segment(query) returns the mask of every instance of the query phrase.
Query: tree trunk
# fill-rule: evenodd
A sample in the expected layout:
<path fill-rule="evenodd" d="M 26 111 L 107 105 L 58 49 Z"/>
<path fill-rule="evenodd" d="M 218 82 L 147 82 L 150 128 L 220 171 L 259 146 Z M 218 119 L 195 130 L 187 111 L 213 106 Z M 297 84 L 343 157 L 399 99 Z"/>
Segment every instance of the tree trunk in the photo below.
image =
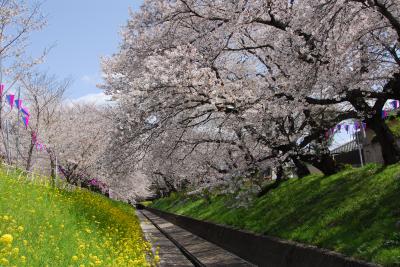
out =
<path fill-rule="evenodd" d="M 268 193 L 269 191 L 278 187 L 283 181 L 283 179 L 284 171 L 282 166 L 278 166 L 276 169 L 276 179 L 274 182 L 274 183 L 269 184 L 262 189 L 257 195 L 257 197 L 261 197 Z"/>
<path fill-rule="evenodd" d="M 389 128 L 384 121 L 380 117 L 376 115 L 371 120 L 367 120 L 367 125 L 375 132 L 377 140 L 381 146 L 381 150 L 383 159 L 385 165 L 393 164 L 400 161 L 400 148 L 397 143 L 396 139 Z"/>
<path fill-rule="evenodd" d="M 276 169 L 276 178 L 275 183 L 279 184 L 280 183 L 281 183 L 283 179 L 284 171 L 282 166 L 278 166 Z"/>
<path fill-rule="evenodd" d="M 318 156 L 316 155 L 304 155 L 300 156 L 303 161 L 309 163 L 320 170 L 325 176 L 328 176 L 336 173 L 340 170 L 338 165 L 337 165 L 335 160 L 334 160 L 330 154 L 323 154 Z"/>
<path fill-rule="evenodd" d="M 56 162 L 54 154 L 52 150 L 48 149 L 47 150 L 47 151 L 49 155 L 50 162 L 51 174 L 51 181 L 53 186 L 55 186 L 56 178 Z"/>
<path fill-rule="evenodd" d="M 26 171 L 30 171 L 30 170 L 32 166 L 32 161 L 33 151 L 35 146 L 32 142 L 29 148 L 26 166 Z"/>
<path fill-rule="evenodd" d="M 307 166 L 301 161 L 296 157 L 293 157 L 291 158 L 295 166 L 295 171 L 298 178 L 302 178 L 306 176 L 311 174 Z"/>
<path fill-rule="evenodd" d="M 323 172 L 324 175 L 327 176 L 332 175 L 338 172 L 339 170 L 339 168 L 332 156 L 328 154 L 325 154 L 320 157 L 320 158 L 316 163 L 316 167 Z"/>
<path fill-rule="evenodd" d="M 55 186 L 56 177 L 56 173 L 55 170 L 56 166 L 55 161 L 51 158 L 53 157 L 50 157 L 50 161 L 51 173 L 51 177 L 52 185 Z"/>

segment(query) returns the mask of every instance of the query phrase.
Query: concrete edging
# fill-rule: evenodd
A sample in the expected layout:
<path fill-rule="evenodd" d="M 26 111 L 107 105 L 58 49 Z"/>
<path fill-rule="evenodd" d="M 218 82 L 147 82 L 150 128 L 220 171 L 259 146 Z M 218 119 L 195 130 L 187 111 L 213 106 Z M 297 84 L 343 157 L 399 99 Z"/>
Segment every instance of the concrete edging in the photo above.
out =
<path fill-rule="evenodd" d="M 256 234 L 246 231 L 234 229 L 228 226 L 220 225 L 205 221 L 202 221 L 185 216 L 173 214 L 156 209 L 137 204 L 137 209 L 145 209 L 182 228 L 221 247 L 226 250 L 250 262 L 259 266 L 278 267 L 317 267 L 321 266 L 326 267 L 375 267 L 380 266 L 374 264 L 361 261 L 350 258 L 338 253 L 312 246 L 268 236 Z"/>

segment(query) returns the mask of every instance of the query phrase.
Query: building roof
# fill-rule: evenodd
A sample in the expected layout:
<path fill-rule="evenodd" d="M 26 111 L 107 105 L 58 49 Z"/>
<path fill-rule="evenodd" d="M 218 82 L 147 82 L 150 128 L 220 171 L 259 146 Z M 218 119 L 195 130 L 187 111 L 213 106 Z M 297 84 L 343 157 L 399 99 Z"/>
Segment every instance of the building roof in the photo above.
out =
<path fill-rule="evenodd" d="M 357 150 L 359 147 L 356 140 L 353 140 L 349 142 L 336 148 L 331 151 L 332 154 L 337 154 L 346 153 L 352 151 Z"/>

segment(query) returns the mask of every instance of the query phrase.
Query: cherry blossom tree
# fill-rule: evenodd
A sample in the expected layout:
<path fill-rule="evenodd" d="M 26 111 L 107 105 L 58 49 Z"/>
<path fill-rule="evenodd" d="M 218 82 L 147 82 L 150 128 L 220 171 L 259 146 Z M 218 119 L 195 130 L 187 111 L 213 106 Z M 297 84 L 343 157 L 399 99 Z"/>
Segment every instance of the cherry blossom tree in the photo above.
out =
<path fill-rule="evenodd" d="M 46 20 L 41 11 L 41 4 L 38 2 L 32 2 L 28 3 L 24 1 L 5 0 L 0 2 L 0 83 L 4 84 L 5 88 L 0 97 L 0 126 L 2 137 L 2 155 L 7 145 L 7 133 L 9 129 L 5 129 L 5 120 L 11 120 L 6 116 L 10 115 L 5 106 L 4 96 L 8 93 L 15 93 L 17 88 L 21 86 L 20 79 L 34 66 L 41 63 L 49 50 L 44 49 L 43 54 L 33 57 L 25 52 L 29 44 L 30 37 L 33 32 L 41 30 L 46 25 Z M 11 130 L 16 129 L 14 124 Z"/>
<path fill-rule="evenodd" d="M 45 74 L 35 73 L 30 73 L 21 78 L 21 82 L 23 86 L 24 92 L 23 96 L 26 103 L 30 109 L 30 123 L 28 128 L 29 142 L 27 150 L 26 161 L 26 170 L 29 171 L 32 166 L 33 153 L 39 137 L 51 142 L 51 136 L 47 135 L 52 132 L 52 128 L 56 126 L 57 122 L 61 119 L 61 107 L 64 94 L 69 85 L 69 81 L 67 80 L 59 82 L 53 77 L 49 77 Z M 49 147 L 50 166 L 52 177 L 54 177 L 55 165 L 55 158 L 50 146 Z"/>
<path fill-rule="evenodd" d="M 390 164 L 399 161 L 399 148 L 393 135 L 381 117 L 381 112 L 387 101 L 391 99 L 398 99 L 399 79 L 399 24 L 398 16 L 400 8 L 398 1 L 324 1 L 313 6 L 311 10 L 316 20 L 309 20 L 298 25 L 315 30 L 309 31 L 308 41 L 323 61 L 318 66 L 317 71 L 306 79 L 315 79 L 315 89 L 310 88 L 297 95 L 305 99 L 309 104 L 318 105 L 325 105 L 350 104 L 360 118 L 364 119 L 369 127 L 374 131 L 381 146 L 384 162 Z M 323 93 L 319 96 L 314 93 L 316 88 Z M 300 72 L 294 76 L 299 76 Z"/>
<path fill-rule="evenodd" d="M 115 125 L 117 146 L 124 151 L 117 168 L 129 162 L 139 162 L 148 155 L 155 155 L 171 162 L 170 169 L 176 170 L 174 164 L 185 166 L 172 156 L 174 151 L 182 158 L 188 159 L 191 153 L 198 157 L 203 146 L 215 151 L 222 150 L 225 156 L 234 150 L 239 151 L 235 170 L 251 173 L 262 163 L 270 162 L 281 175 L 284 164 L 293 164 L 299 176 L 307 175 L 306 162 L 318 167 L 327 175 L 339 170 L 330 155 L 325 135 L 328 130 L 344 119 L 355 118 L 364 120 L 375 132 L 381 145 L 385 163 L 398 162 L 398 149 L 393 136 L 381 117 L 381 111 L 387 100 L 396 99 L 398 60 L 398 20 L 399 4 L 393 1 L 339 1 L 328 0 L 316 3 L 312 1 L 199 1 L 195 0 L 161 1 L 147 0 L 139 12 L 133 15 L 123 32 L 123 41 L 120 51 L 112 57 L 103 60 L 105 82 L 103 87 L 119 104 L 119 115 Z M 206 170 L 222 170 L 217 158 L 210 160 L 203 154 Z M 165 170 L 157 176 L 170 177 Z M 159 146 L 167 147 L 166 152 L 160 152 Z"/>
<path fill-rule="evenodd" d="M 26 49 L 29 44 L 29 37 L 33 32 L 41 30 L 46 25 L 46 20 L 41 11 L 41 4 L 37 2 L 33 2 L 29 4 L 24 1 L 14 0 L 2 0 L 0 3 L 0 81 L 3 83 L 7 81 L 4 94 L 17 84 L 26 71 L 38 64 L 42 62 L 44 57 L 47 53 L 47 49 L 44 49 L 43 54 L 38 56 L 36 59 L 26 54 Z M 1 101 L 0 112 L 0 116 L 1 128 L 3 124 L 2 113 L 4 103 Z"/>
<path fill-rule="evenodd" d="M 80 176 L 77 174 L 84 174 L 90 178 L 100 178 L 104 179 L 101 172 L 101 159 L 104 153 L 108 139 L 109 126 L 107 117 L 105 116 L 107 107 L 99 106 L 92 104 L 86 104 L 75 103 L 71 104 L 65 104 L 60 107 L 60 117 L 53 129 L 47 134 L 49 145 L 48 149 L 50 156 L 57 157 L 59 165 L 68 172 L 64 174 L 67 180 L 73 180 L 75 176 Z M 80 181 L 74 181 L 75 184 Z"/>

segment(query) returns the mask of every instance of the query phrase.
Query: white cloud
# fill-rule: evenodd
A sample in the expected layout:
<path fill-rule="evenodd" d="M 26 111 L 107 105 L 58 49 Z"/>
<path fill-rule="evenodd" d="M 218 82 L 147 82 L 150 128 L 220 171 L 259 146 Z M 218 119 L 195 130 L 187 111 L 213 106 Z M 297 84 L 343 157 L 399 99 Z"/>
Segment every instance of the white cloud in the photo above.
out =
<path fill-rule="evenodd" d="M 103 93 L 95 93 L 93 94 L 88 94 L 81 97 L 75 99 L 71 99 L 67 100 L 67 103 L 71 104 L 82 103 L 89 103 L 96 104 L 100 105 L 108 103 L 110 100 L 110 96 L 108 96 Z"/>
<path fill-rule="evenodd" d="M 99 79 L 98 75 L 85 75 L 81 77 L 81 81 L 85 82 L 86 83 L 91 85 L 95 85 L 95 86 L 99 83 L 100 77 Z"/>

